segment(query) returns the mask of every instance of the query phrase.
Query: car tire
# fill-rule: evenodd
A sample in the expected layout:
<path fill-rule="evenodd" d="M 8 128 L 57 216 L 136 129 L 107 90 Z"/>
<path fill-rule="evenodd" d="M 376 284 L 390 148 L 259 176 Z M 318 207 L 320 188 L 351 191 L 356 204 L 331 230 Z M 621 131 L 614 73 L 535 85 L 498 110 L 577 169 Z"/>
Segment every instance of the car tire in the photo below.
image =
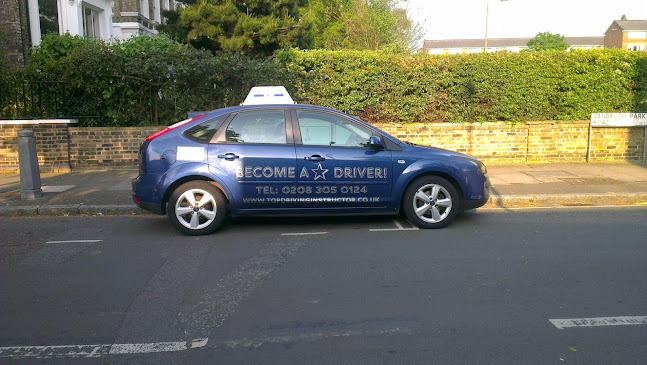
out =
<path fill-rule="evenodd" d="M 430 228 L 432 229 L 445 227 L 451 223 L 460 210 L 460 200 L 456 188 L 444 178 L 436 176 L 423 176 L 414 180 L 406 189 L 403 199 L 403 210 L 407 218 L 416 226 L 420 228 Z"/>
<path fill-rule="evenodd" d="M 226 199 L 221 190 L 209 182 L 203 181 L 192 181 L 183 184 L 173 191 L 167 204 L 167 210 L 169 218 L 175 227 L 183 234 L 193 236 L 211 234 L 221 227 L 224 221 L 226 213 Z"/>

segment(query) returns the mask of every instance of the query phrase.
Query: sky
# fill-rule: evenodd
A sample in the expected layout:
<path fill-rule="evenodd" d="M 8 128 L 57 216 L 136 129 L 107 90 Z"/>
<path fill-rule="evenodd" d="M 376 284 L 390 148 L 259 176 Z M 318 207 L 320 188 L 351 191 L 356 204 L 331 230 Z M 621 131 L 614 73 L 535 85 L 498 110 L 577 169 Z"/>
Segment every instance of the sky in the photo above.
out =
<path fill-rule="evenodd" d="M 481 39 L 485 38 L 486 5 L 489 1 L 489 15 L 488 38 L 511 38 L 534 37 L 537 33 L 546 31 L 567 36 L 602 36 L 613 21 L 621 18 L 624 13 L 628 20 L 647 20 L 647 0 L 481 0 L 401 0 L 401 6 L 407 8 L 411 18 L 423 27 L 426 40 L 455 39 Z"/>

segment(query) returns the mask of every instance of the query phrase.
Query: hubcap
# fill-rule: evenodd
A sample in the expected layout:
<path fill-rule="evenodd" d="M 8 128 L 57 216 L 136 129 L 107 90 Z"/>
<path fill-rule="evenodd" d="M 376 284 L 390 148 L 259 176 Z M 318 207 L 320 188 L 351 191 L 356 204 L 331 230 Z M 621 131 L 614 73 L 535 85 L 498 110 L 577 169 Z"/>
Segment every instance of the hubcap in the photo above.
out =
<path fill-rule="evenodd" d="M 175 206 L 175 215 L 179 222 L 186 228 L 194 230 L 202 229 L 208 226 L 216 218 L 216 203 L 214 197 L 206 191 L 201 189 L 192 189 L 184 192 L 177 200 Z"/>
<path fill-rule="evenodd" d="M 442 186 L 437 184 L 427 184 L 418 189 L 413 199 L 413 208 L 417 216 L 422 220 L 429 223 L 437 223 L 445 219 L 450 214 L 452 207 L 452 203 L 451 196 L 447 190 Z"/>

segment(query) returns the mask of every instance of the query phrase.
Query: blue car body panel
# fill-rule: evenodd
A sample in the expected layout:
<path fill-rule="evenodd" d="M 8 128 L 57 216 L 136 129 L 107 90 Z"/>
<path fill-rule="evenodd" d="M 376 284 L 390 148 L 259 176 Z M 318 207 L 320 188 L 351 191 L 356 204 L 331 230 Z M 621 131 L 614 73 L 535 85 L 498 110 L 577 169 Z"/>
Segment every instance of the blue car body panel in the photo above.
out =
<path fill-rule="evenodd" d="M 292 105 L 238 106 L 207 112 L 199 119 L 184 124 L 142 144 L 140 148 L 140 174 L 133 182 L 133 198 L 140 207 L 161 214 L 165 213 L 167 201 L 174 188 L 189 180 L 206 180 L 215 182 L 228 198 L 230 211 L 233 215 L 248 214 L 299 214 L 378 213 L 393 214 L 399 211 L 403 195 L 408 185 L 419 176 L 430 174 L 444 177 L 455 185 L 461 196 L 462 209 L 481 207 L 489 197 L 489 182 L 483 166 L 478 160 L 463 154 L 439 149 L 406 144 L 370 125 L 355 118 L 334 110 L 316 106 Z M 386 148 L 327 145 L 304 145 L 301 140 L 297 112 L 301 110 L 331 115 L 382 138 Z M 238 138 L 242 141 L 243 136 L 231 137 L 225 127 L 240 114 L 250 112 L 284 111 L 288 139 L 280 143 L 230 143 L 229 138 Z M 220 120 L 221 125 L 209 141 L 199 141 L 184 133 L 212 120 Z M 256 129 L 257 134 L 267 133 Z"/>

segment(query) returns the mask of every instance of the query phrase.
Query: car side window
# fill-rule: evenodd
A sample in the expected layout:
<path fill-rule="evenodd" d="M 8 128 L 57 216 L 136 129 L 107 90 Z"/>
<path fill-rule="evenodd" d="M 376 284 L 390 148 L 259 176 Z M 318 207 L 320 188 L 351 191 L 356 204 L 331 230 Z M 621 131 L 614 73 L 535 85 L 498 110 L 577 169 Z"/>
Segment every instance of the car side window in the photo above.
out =
<path fill-rule="evenodd" d="M 196 141 L 206 143 L 210 142 L 213 137 L 216 133 L 221 125 L 228 115 L 224 115 L 212 119 L 202 123 L 187 130 L 185 133 L 186 136 Z"/>
<path fill-rule="evenodd" d="M 226 141 L 229 143 L 243 143 L 266 144 L 286 144 L 287 140 L 284 111 L 282 110 L 261 110 L 257 111 L 240 112 L 236 115 L 229 124 L 226 131 Z"/>
<path fill-rule="evenodd" d="M 311 111 L 297 111 L 302 141 L 303 145 L 318 145 L 348 147 L 367 147 L 372 133 L 370 130 L 363 127 L 346 119 L 327 113 Z"/>

